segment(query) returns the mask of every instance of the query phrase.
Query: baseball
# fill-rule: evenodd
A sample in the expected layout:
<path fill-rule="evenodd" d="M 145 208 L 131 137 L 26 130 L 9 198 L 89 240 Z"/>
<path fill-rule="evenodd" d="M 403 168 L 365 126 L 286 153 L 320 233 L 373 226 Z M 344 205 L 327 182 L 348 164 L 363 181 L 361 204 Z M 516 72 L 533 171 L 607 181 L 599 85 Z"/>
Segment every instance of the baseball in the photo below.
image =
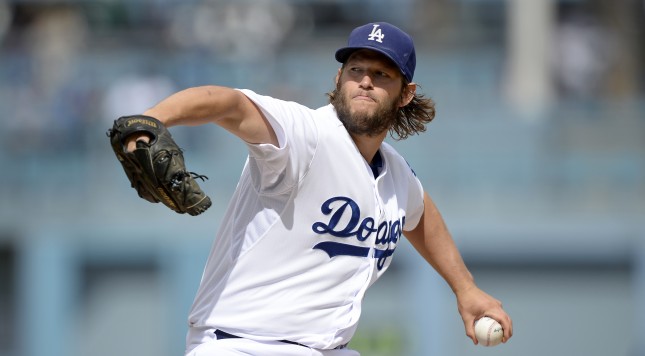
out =
<path fill-rule="evenodd" d="M 487 317 L 483 317 L 475 322 L 475 334 L 478 341 L 480 345 L 485 346 L 493 346 L 497 345 L 502 342 L 503 334 L 503 329 L 501 325 L 495 320 L 491 318 Z"/>

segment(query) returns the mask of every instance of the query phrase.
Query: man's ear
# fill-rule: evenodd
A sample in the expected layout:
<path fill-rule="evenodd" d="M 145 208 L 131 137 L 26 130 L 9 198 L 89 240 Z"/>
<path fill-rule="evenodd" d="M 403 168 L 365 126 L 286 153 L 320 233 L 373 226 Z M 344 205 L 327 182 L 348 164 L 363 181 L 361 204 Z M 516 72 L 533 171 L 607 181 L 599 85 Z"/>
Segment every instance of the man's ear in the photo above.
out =
<path fill-rule="evenodd" d="M 399 107 L 403 107 L 410 103 L 414 97 L 416 93 L 417 85 L 414 83 L 411 83 L 407 84 L 403 89 L 403 93 Z"/>
<path fill-rule="evenodd" d="M 335 78 L 335 83 L 337 87 L 338 85 L 342 71 L 342 68 L 339 68 Z"/>

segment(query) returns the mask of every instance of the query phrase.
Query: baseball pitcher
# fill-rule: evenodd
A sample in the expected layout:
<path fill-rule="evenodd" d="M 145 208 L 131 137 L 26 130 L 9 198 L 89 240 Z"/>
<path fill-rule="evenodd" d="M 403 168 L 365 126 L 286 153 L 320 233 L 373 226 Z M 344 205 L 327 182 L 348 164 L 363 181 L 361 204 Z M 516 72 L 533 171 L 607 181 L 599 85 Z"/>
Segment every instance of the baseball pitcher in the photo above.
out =
<path fill-rule="evenodd" d="M 313 355 L 342 356 L 359 355 L 347 346 L 357 328 L 361 313 L 361 302 L 368 289 L 389 268 L 398 245 L 406 238 L 454 291 L 466 333 L 475 343 L 474 322 L 485 315 L 499 321 L 504 330 L 504 343 L 512 336 L 512 322 L 499 301 L 477 288 L 438 211 L 412 169 L 390 144 L 383 142 L 388 134 L 398 140 L 423 132 L 435 114 L 433 101 L 418 93 L 413 79 L 416 61 L 413 39 L 399 28 L 379 21 L 352 30 L 347 45 L 334 54 L 341 65 L 335 78 L 336 86 L 328 95 L 330 104 L 315 109 L 255 93 L 250 90 L 211 86 L 190 88 L 172 95 L 141 115 L 121 117 L 109 132 L 114 150 L 141 198 L 162 203 L 179 213 L 200 214 L 210 206 L 210 199 L 200 190 L 197 180 L 206 177 L 186 170 L 183 156 L 165 128 L 180 125 L 216 124 L 242 140 L 248 148 L 248 158 L 212 247 L 190 314 L 186 350 L 187 356 L 236 355 Z"/>

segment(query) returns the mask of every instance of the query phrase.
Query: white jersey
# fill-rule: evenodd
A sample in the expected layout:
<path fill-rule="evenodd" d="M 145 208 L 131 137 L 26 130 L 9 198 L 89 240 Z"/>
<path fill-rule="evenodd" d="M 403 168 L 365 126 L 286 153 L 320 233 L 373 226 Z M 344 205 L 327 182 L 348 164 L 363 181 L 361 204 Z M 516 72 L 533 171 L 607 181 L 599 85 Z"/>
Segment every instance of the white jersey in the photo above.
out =
<path fill-rule="evenodd" d="M 404 230 L 411 230 L 416 226 L 423 212 L 423 192 L 421 184 L 407 163 L 390 145 L 383 143 L 379 150 L 384 164 L 377 179 L 330 105 L 314 110 L 298 104 L 260 95 L 248 90 L 242 90 L 264 113 L 278 137 L 279 148 L 269 144 L 249 145 L 249 155 L 236 190 L 215 240 L 189 318 L 190 327 L 219 329 L 241 337 L 259 340 L 288 340 L 319 349 L 330 349 L 348 343 L 356 330 L 364 293 L 387 269 Z"/>

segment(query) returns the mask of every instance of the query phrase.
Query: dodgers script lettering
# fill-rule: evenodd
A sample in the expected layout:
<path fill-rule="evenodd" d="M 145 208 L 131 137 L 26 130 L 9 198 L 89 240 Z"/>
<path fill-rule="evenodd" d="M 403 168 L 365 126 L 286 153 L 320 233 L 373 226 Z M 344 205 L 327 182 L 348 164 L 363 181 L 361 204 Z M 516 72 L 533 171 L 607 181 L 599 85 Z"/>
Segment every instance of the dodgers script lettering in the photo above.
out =
<path fill-rule="evenodd" d="M 386 259 L 391 256 L 402 233 L 402 227 L 405 221 L 405 215 L 396 220 L 384 220 L 377 224 L 376 219 L 368 216 L 361 220 L 361 211 L 359 205 L 351 198 L 339 196 L 328 199 L 321 205 L 321 212 L 330 218 L 326 222 L 320 221 L 314 223 L 311 228 L 315 233 L 323 235 L 327 234 L 339 238 L 355 238 L 359 241 L 364 241 L 374 235 L 374 245 L 387 246 L 385 250 L 377 249 L 372 257 L 379 259 L 378 268 L 382 268 Z M 337 255 L 346 255 L 364 257 L 369 257 L 369 247 L 360 246 L 328 241 L 317 244 L 314 248 L 321 249 L 328 253 L 331 258 Z"/>

